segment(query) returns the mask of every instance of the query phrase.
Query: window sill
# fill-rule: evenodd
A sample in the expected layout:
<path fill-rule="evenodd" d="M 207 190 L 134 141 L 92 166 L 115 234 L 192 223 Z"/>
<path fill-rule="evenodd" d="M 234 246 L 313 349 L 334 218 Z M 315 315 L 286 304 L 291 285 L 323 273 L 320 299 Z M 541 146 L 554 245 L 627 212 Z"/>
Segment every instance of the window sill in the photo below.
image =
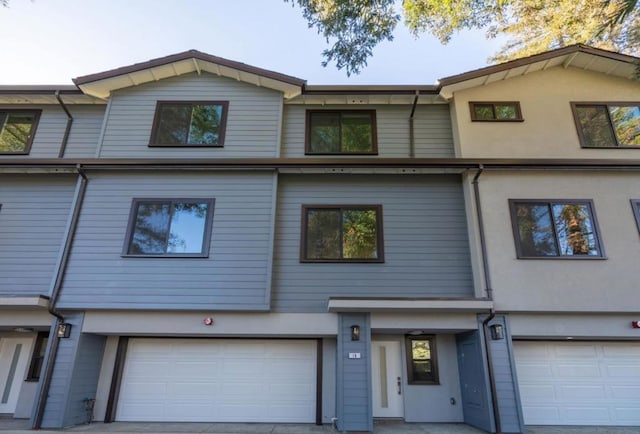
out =
<path fill-rule="evenodd" d="M 491 123 L 498 122 L 515 123 L 524 122 L 524 119 L 471 119 L 472 122 L 489 122 Z"/>
<path fill-rule="evenodd" d="M 586 256 L 575 255 L 573 256 L 517 256 L 516 260 L 517 259 L 534 260 L 577 260 L 581 261 L 586 260 L 605 260 L 609 259 L 605 256 L 596 256 L 594 255 L 590 256 Z"/>
<path fill-rule="evenodd" d="M 317 152 L 313 152 L 305 151 L 305 155 L 312 156 L 378 156 L 378 151 L 372 152 L 333 152 L 329 153 Z"/>
<path fill-rule="evenodd" d="M 384 259 L 374 259 L 376 260 L 360 259 L 345 260 L 335 259 L 300 259 L 300 263 L 329 263 L 336 264 L 334 263 L 343 264 L 376 264 L 385 263 Z"/>
<path fill-rule="evenodd" d="M 209 257 L 209 255 L 197 254 L 169 254 L 147 255 L 123 254 L 120 256 L 123 258 L 145 258 L 162 259 L 166 258 L 173 259 L 205 259 Z"/>
<path fill-rule="evenodd" d="M 151 147 L 168 148 L 223 148 L 225 144 L 161 144 L 149 143 L 147 147 L 153 148 Z"/>

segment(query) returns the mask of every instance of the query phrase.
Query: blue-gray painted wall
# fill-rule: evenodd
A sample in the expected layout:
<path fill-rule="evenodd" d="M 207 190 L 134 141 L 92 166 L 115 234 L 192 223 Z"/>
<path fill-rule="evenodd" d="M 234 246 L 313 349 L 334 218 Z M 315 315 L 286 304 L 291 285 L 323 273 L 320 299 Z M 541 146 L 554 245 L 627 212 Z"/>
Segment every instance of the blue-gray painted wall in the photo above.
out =
<path fill-rule="evenodd" d="M 509 332 L 508 323 L 504 316 L 496 316 L 489 324 L 500 324 L 504 327 L 505 333 L 505 338 L 500 340 L 489 340 L 489 348 L 492 354 L 497 396 L 502 430 L 505 433 L 521 433 L 525 430 L 523 417 L 520 404 L 512 342 Z"/>
<path fill-rule="evenodd" d="M 41 110 L 40 118 L 34 134 L 31 149 L 28 155 L 2 155 L 1 159 L 46 158 L 57 158 L 60 150 L 67 124 L 67 116 L 58 104 L 36 105 L 12 105 L 2 104 L 0 109 L 6 108 L 31 109 Z M 105 109 L 105 104 L 93 105 L 82 105 L 68 104 L 67 108 L 74 119 L 68 140 L 65 157 L 74 158 L 85 158 L 94 156 L 97 145 Z"/>
<path fill-rule="evenodd" d="M 183 158 L 274 157 L 277 153 L 283 95 L 279 92 L 207 73 L 200 75 L 195 73 L 115 91 L 112 96 L 103 141 L 98 156 L 108 158 Z M 165 101 L 229 101 L 224 147 L 156 147 L 148 148 L 156 105 L 158 100 Z"/>
<path fill-rule="evenodd" d="M 38 294 L 47 295 L 54 275 L 56 263 L 71 210 L 75 186 L 75 175 L 0 174 L 0 294 Z"/>
<path fill-rule="evenodd" d="M 61 308 L 167 309 L 264 310 L 269 307 L 269 275 L 274 178 L 272 172 L 194 172 L 131 173 L 127 172 L 90 173 L 87 190 L 58 305 Z M 208 258 L 167 258 L 157 257 L 143 258 L 121 257 L 133 198 L 191 198 L 215 198 L 212 233 Z"/>
<path fill-rule="evenodd" d="M 412 108 L 411 104 L 403 105 L 362 105 L 358 106 L 341 104 L 313 105 L 303 105 L 291 104 L 284 107 L 282 149 L 282 156 L 296 158 L 305 156 L 305 132 L 306 110 L 350 110 L 359 109 L 376 111 L 378 158 L 405 158 L 410 156 L 410 140 L 409 119 Z M 449 107 L 446 103 L 437 105 L 417 105 L 414 116 L 414 147 L 415 157 L 422 158 L 454 158 L 454 151 Z M 376 159 L 375 155 L 367 158 Z"/>
<path fill-rule="evenodd" d="M 105 336 L 90 335 L 82 334 L 81 331 L 85 313 L 78 312 L 65 314 L 65 322 L 72 325 L 70 338 L 61 338 L 59 344 L 51 379 L 48 396 L 45 406 L 41 428 L 61 428 L 86 423 L 89 415 L 85 412 L 85 398 L 95 398 L 106 338 Z M 51 333 L 55 333 L 55 322 Z M 50 357 L 49 351 L 46 357 Z"/>
<path fill-rule="evenodd" d="M 458 356 L 458 367 L 460 378 L 460 388 L 462 399 L 464 423 L 489 432 L 495 432 L 492 406 L 485 353 L 482 332 L 482 328 L 478 330 L 462 333 L 456 336 Z"/>
<path fill-rule="evenodd" d="M 280 175 L 273 279 L 272 306 L 275 311 L 288 312 L 325 312 L 329 297 L 367 296 L 372 297 L 474 297 L 467 229 L 462 189 L 457 175 L 410 175 L 400 176 L 378 175 Z M 382 205 L 385 263 L 300 263 L 301 223 L 302 204 L 323 204 Z"/>
<path fill-rule="evenodd" d="M 339 431 L 373 431 L 371 373 L 371 338 L 370 319 L 368 314 L 364 313 L 350 314 L 352 313 L 339 314 L 339 327 L 337 340 L 336 401 L 337 427 Z M 360 329 L 360 341 L 351 341 L 351 325 L 358 325 Z M 349 359 L 349 353 L 359 354 L 360 358 Z"/>

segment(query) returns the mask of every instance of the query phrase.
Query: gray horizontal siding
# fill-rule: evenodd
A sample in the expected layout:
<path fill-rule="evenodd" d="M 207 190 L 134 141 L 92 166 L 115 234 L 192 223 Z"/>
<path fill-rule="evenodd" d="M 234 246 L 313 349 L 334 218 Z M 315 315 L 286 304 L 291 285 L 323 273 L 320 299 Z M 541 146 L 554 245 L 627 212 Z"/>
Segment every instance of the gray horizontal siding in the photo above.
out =
<path fill-rule="evenodd" d="M 41 115 L 35 133 L 31 149 L 28 157 L 39 158 L 58 158 L 67 123 L 67 116 L 59 105 L 33 106 L 13 106 L 0 106 L 0 109 L 5 108 L 33 109 L 42 110 Z M 68 151 L 65 157 L 94 157 L 104 113 L 104 106 L 76 105 L 66 106 L 74 119 L 68 142 Z M 2 155 L 2 158 L 24 158 L 24 155 Z"/>
<path fill-rule="evenodd" d="M 267 172 L 253 173 L 220 172 L 213 173 L 111 174 L 90 176 L 86 195 L 59 304 L 60 307 L 77 308 L 192 309 L 263 309 L 268 307 L 267 280 L 269 262 L 273 184 L 272 174 Z M 209 258 L 121 258 L 132 198 L 167 198 L 215 198 L 212 235 Z"/>
<path fill-rule="evenodd" d="M 117 91 L 113 94 L 100 156 L 107 158 L 118 158 L 205 157 L 209 158 L 244 157 L 272 157 L 276 155 L 282 99 L 282 93 L 205 73 L 199 77 L 196 73 Z M 229 101 L 224 148 L 183 147 L 167 148 L 148 148 L 156 105 L 158 100 L 220 100 Z"/>
<path fill-rule="evenodd" d="M 0 175 L 0 293 L 9 294 L 48 294 L 69 215 L 75 187 L 75 177 L 64 175 Z"/>
<path fill-rule="evenodd" d="M 272 301 L 274 309 L 280 311 L 326 311 L 329 297 L 361 296 L 370 297 L 473 297 L 469 248 L 462 190 L 458 176 L 417 176 L 409 175 L 400 177 L 382 176 L 309 176 L 288 175 L 280 177 Z M 385 264 L 300 263 L 301 208 L 303 204 L 379 204 L 383 206 Z"/>
<path fill-rule="evenodd" d="M 409 157 L 409 118 L 411 111 L 411 105 L 357 106 L 318 106 L 286 105 L 284 109 L 282 151 L 283 157 L 304 157 L 305 145 L 305 110 L 356 109 L 376 110 L 378 153 L 379 157 L 396 158 Z M 423 158 L 448 158 L 454 156 L 451 121 L 448 105 L 421 105 L 416 108 L 414 119 L 415 156 Z"/>

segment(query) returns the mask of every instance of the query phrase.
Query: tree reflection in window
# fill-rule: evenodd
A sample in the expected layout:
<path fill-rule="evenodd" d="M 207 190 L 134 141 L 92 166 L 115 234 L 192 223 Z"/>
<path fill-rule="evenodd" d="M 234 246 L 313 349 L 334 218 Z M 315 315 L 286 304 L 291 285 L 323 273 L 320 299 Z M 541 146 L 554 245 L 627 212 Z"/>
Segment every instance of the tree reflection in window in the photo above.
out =
<path fill-rule="evenodd" d="M 580 138 L 584 147 L 613 147 L 640 146 L 640 106 L 632 104 L 574 104 L 574 110 L 578 124 Z"/>
<path fill-rule="evenodd" d="M 209 200 L 163 201 L 152 201 L 140 200 L 135 202 L 133 211 L 135 214 L 130 239 L 130 243 L 126 253 L 132 255 L 183 255 L 187 254 L 204 255 L 208 244 L 208 236 L 213 208 L 213 202 Z"/>
<path fill-rule="evenodd" d="M 318 154 L 370 154 L 376 152 L 375 131 L 375 112 L 367 110 L 354 111 L 309 111 L 307 115 L 308 132 L 307 145 L 307 153 Z"/>
<path fill-rule="evenodd" d="M 416 336 L 407 336 L 405 340 L 406 351 L 408 380 L 409 384 L 438 384 L 437 361 L 435 347 L 435 337 L 432 335 L 418 335 Z"/>
<path fill-rule="evenodd" d="M 24 111 L 19 110 L 15 111 L 0 111 L 0 154 L 24 153 L 28 153 L 35 126 L 39 117 L 39 112 L 33 111 Z"/>
<path fill-rule="evenodd" d="M 200 103 L 160 102 L 157 110 L 154 131 L 152 135 L 151 144 L 160 145 L 201 145 L 218 146 L 223 144 L 227 103 L 223 102 Z"/>
<path fill-rule="evenodd" d="M 524 257 L 584 256 L 601 256 L 601 251 L 595 229 L 595 224 L 590 202 L 526 202 L 512 201 L 512 213 L 517 231 L 517 243 L 519 256 Z"/>
<path fill-rule="evenodd" d="M 381 246 L 380 207 L 306 207 L 304 215 L 304 259 L 311 260 L 359 260 L 372 261 L 381 260 Z"/>

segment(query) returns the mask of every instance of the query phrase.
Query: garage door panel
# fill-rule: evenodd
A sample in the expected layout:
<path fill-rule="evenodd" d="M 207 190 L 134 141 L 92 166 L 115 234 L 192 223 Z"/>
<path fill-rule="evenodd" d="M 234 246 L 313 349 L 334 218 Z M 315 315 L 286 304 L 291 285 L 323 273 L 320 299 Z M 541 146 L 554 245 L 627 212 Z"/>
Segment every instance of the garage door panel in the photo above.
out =
<path fill-rule="evenodd" d="M 640 342 L 514 342 L 514 353 L 525 424 L 542 425 L 622 425 L 631 426 L 640 425 L 640 402 L 637 397 L 640 396 Z"/>
<path fill-rule="evenodd" d="M 315 422 L 316 341 L 268 340 L 172 339 L 154 339 L 140 338 L 130 340 L 117 410 L 117 420 L 126 421 L 277 422 Z"/>

